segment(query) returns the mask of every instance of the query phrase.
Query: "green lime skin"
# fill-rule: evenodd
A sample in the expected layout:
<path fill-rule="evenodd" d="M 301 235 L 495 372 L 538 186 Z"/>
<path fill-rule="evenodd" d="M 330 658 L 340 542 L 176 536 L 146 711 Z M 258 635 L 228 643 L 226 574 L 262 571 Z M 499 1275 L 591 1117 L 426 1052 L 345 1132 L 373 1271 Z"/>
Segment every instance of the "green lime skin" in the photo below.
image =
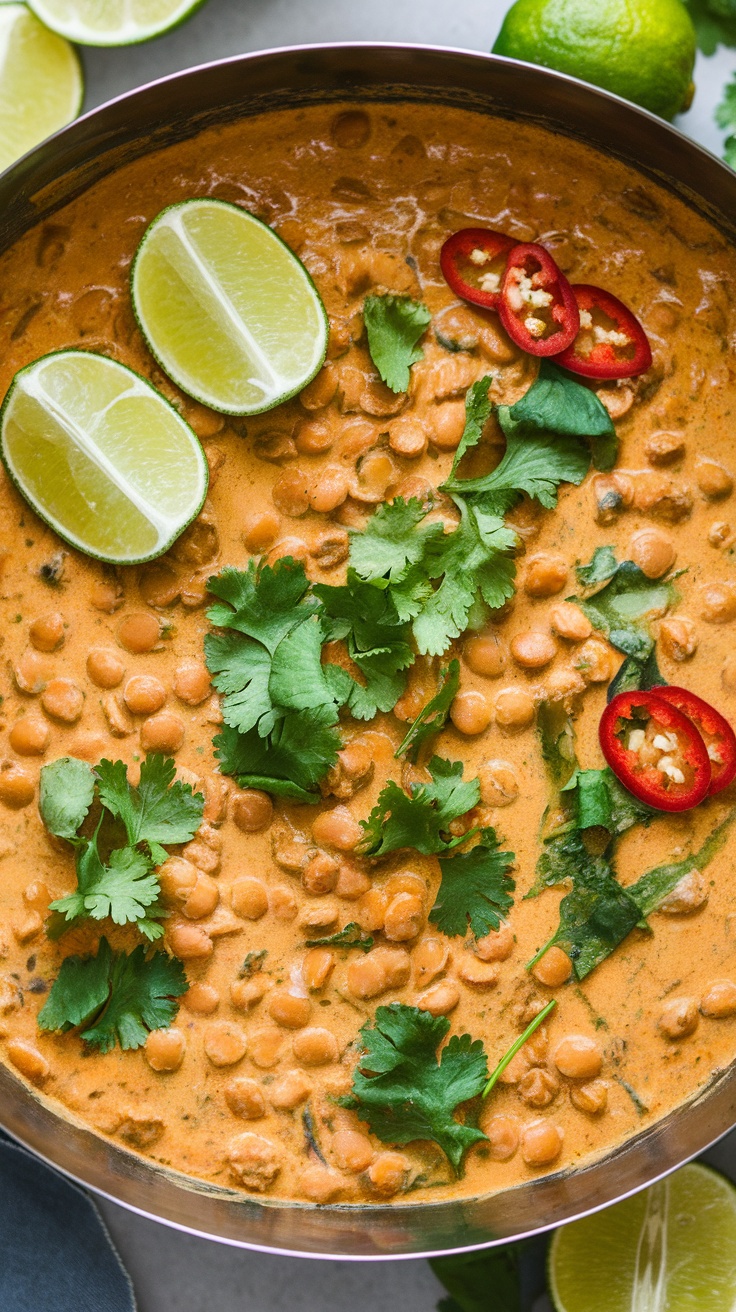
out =
<path fill-rule="evenodd" d="M 692 21 L 681 0 L 516 0 L 506 15 L 492 52 L 552 68 L 617 94 L 668 120 L 689 108 L 694 90 L 692 79 L 697 43 Z"/>

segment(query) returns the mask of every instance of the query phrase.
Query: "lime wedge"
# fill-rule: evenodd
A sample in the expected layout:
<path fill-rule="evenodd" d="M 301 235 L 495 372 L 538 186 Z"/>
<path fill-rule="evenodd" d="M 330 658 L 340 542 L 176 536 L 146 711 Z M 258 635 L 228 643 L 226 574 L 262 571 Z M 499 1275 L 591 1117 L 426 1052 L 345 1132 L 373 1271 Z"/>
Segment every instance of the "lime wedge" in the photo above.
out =
<path fill-rule="evenodd" d="M 195 433 L 178 413 L 149 383 L 128 368 L 93 352 L 69 350 L 45 355 L 15 375 L 0 413 L 0 453 L 14 484 L 44 521 L 72 546 L 89 555 L 114 563 L 137 563 L 157 557 L 167 549 L 200 510 L 207 491 L 209 467 Z"/>
<path fill-rule="evenodd" d="M 191 16 L 205 0 L 28 0 L 30 7 L 51 30 L 79 44 L 95 46 L 118 46 L 147 41 L 174 28 Z"/>
<path fill-rule="evenodd" d="M 549 1249 L 549 1292 L 557 1312 L 681 1312 L 732 1312 L 736 1304 L 736 1187 L 716 1172 L 700 1164 L 690 1164 L 640 1194 L 556 1231 Z"/>
<path fill-rule="evenodd" d="M 81 69 L 77 55 L 67 41 L 45 28 L 22 3 L 0 4 L 0 170 L 4 169 L 41 141 L 73 120 L 80 112 L 84 89 Z"/>
<path fill-rule="evenodd" d="M 260 413 L 295 395 L 313 378 L 325 359 L 329 326 L 321 299 L 306 269 L 272 229 L 238 206 L 217 200 L 195 199 L 176 204 L 161 212 L 144 233 L 130 274 L 133 306 L 147 344 L 164 371 L 187 394 L 219 412 L 241 415 Z"/>

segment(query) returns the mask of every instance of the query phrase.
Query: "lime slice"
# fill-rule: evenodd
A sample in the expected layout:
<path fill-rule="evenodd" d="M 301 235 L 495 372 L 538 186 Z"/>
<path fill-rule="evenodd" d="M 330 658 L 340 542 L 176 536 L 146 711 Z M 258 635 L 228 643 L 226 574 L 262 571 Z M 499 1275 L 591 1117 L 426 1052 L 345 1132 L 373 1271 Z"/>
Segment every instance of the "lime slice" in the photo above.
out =
<path fill-rule="evenodd" d="M 219 412 L 241 415 L 260 413 L 295 395 L 313 378 L 325 359 L 328 334 L 327 316 L 318 293 L 304 266 L 272 229 L 241 208 L 222 201 L 196 198 L 171 206 L 160 213 L 146 231 L 137 252 L 131 274 L 132 304 L 149 348 L 165 372 L 187 394 Z"/>
<path fill-rule="evenodd" d="M 736 1187 L 716 1172 L 700 1164 L 690 1164 L 640 1194 L 555 1232 L 549 1254 L 549 1290 L 557 1312 L 643 1312 L 733 1312 L 736 1302 Z"/>
<path fill-rule="evenodd" d="M 41 20 L 53 31 L 79 44 L 95 46 L 118 46 L 147 41 L 177 26 L 191 16 L 205 0 L 29 0 L 29 5 Z"/>
<path fill-rule="evenodd" d="M 84 89 L 81 68 L 76 54 L 68 42 L 45 28 L 22 3 L 0 4 L 0 170 L 6 168 L 38 143 L 73 120 L 80 112 Z"/>
<path fill-rule="evenodd" d="M 151 385 L 128 368 L 93 352 L 69 350 L 45 355 L 15 375 L 0 413 L 0 453 L 12 480 L 31 506 L 64 540 L 86 554 L 114 563 L 138 563 L 163 554 L 200 510 L 208 487 L 208 466 L 195 432 Z"/>

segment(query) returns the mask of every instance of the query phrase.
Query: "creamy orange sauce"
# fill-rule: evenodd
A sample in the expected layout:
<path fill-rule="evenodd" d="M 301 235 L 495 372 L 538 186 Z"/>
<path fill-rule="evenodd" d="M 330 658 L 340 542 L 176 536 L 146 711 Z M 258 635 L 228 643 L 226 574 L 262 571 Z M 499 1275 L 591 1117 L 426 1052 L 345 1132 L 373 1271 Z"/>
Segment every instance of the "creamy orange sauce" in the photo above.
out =
<path fill-rule="evenodd" d="M 697 1012 L 713 980 L 736 979 L 736 929 L 731 892 L 735 835 L 705 872 L 705 898 L 691 914 L 652 915 L 653 936 L 636 931 L 582 984 L 546 985 L 523 967 L 556 929 L 560 888 L 525 902 L 539 852 L 539 824 L 551 794 L 533 721 L 539 702 L 558 697 L 573 711 L 582 766 L 602 765 L 596 734 L 607 685 L 621 658 L 601 637 L 565 636 L 554 608 L 576 588 L 574 567 L 602 544 L 635 559 L 644 529 L 657 529 L 655 547 L 682 569 L 679 604 L 658 626 L 661 670 L 733 716 L 736 706 L 732 380 L 734 254 L 716 230 L 633 172 L 559 136 L 442 107 L 396 106 L 279 112 L 214 130 L 120 169 L 22 239 L 0 259 L 0 393 L 18 369 L 47 351 L 72 346 L 102 351 L 140 371 L 181 408 L 205 446 L 213 477 L 202 516 L 160 564 L 114 571 L 67 550 L 3 479 L 0 596 L 0 1053 L 59 1109 L 159 1163 L 212 1182 L 314 1202 L 400 1199 L 411 1185 L 429 1199 L 494 1191 L 606 1152 L 693 1095 L 736 1054 L 736 1017 Z M 380 500 L 436 487 L 446 478 L 463 425 L 465 391 L 482 374 L 494 372 L 493 399 L 515 401 L 534 379 L 534 367 L 506 338 L 495 318 L 458 305 L 438 270 L 439 247 L 450 232 L 472 223 L 546 243 L 571 281 L 604 285 L 633 308 L 651 336 L 655 364 L 643 379 L 599 389 L 615 419 L 621 448 L 616 472 L 563 488 L 554 514 L 525 504 L 511 516 L 522 537 L 515 598 L 484 636 L 497 642 L 497 666 L 482 675 L 469 638 L 457 643 L 462 693 L 477 692 L 488 727 L 470 735 L 449 723 L 434 748 L 484 781 L 481 812 L 516 856 L 516 899 L 507 931 L 483 944 L 443 937 L 425 921 L 440 882 L 438 862 L 409 852 L 373 864 L 334 847 L 320 817 L 338 806 L 348 835 L 368 815 L 387 777 L 403 778 L 393 755 L 407 724 L 434 691 L 440 662 L 418 659 L 396 714 L 341 725 L 353 755 L 319 808 L 247 798 L 217 773 L 211 747 L 220 712 L 202 666 L 207 578 L 227 563 L 242 567 L 253 552 L 301 556 L 312 579 L 336 584 L 345 578 L 348 527 L 361 527 Z M 77 1036 L 40 1034 L 35 1019 L 64 955 L 94 949 L 102 928 L 115 946 L 134 946 L 137 933 L 91 922 L 51 944 L 43 933 L 47 903 L 74 888 L 73 858 L 45 832 L 36 807 L 40 765 L 65 754 L 137 762 L 151 746 L 175 749 L 177 767 L 207 795 L 204 831 L 162 873 L 169 948 L 184 957 L 191 988 L 174 1023 L 178 1068 L 167 1071 L 165 1047 L 88 1054 Z M 182 396 L 154 364 L 131 316 L 127 278 L 143 229 L 164 206 L 195 195 L 242 203 L 272 225 L 305 262 L 327 307 L 332 329 L 328 363 L 301 398 L 250 421 L 229 421 Z M 349 1091 L 358 1030 L 381 1003 L 397 1000 L 448 1011 L 452 1032 L 482 1038 L 492 1067 L 541 1004 L 554 995 L 559 1005 L 479 1112 L 490 1141 L 472 1148 L 459 1181 L 435 1146 L 417 1143 L 393 1152 L 335 1100 Z M 407 397 L 396 398 L 376 378 L 362 334 L 362 298 L 388 289 L 425 301 L 434 316 Z M 734 800 L 726 793 L 695 811 L 627 833 L 617 851 L 621 882 L 696 848 Z M 356 984 L 355 952 L 306 959 L 305 939 L 333 931 L 355 920 L 397 952 L 399 985 L 367 997 Z M 569 1079 L 554 1061 L 559 1045 L 568 1035 L 586 1035 L 600 1052 L 600 1072 Z M 680 1041 L 666 1037 L 658 1022 L 672 998 L 691 1000 L 698 1027 Z M 142 674 L 160 681 L 164 704 L 146 716 L 127 683 Z M 394 899 L 417 891 L 422 909 L 417 934 L 403 938 Z M 554 655 L 542 668 L 518 661 L 528 632 L 543 632 Z M 539 1121 L 555 1130 L 560 1151 L 535 1162 L 528 1128 Z M 243 981 L 239 973 L 246 954 L 266 951 L 262 969 Z M 468 337 L 472 349 L 452 355 L 434 337 Z M 306 1109 L 324 1162 L 305 1140 Z M 261 829 L 241 828 L 256 806 Z M 468 728 L 462 697 L 453 719 Z M 614 510 L 598 505 L 613 490 Z"/>

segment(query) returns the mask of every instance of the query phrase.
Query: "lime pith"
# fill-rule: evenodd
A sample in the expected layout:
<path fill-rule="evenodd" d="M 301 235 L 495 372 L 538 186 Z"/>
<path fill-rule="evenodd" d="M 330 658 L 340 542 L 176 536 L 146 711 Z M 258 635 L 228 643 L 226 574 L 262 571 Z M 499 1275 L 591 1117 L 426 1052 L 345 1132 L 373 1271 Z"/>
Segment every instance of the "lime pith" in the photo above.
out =
<path fill-rule="evenodd" d="M 76 53 L 66 40 L 45 28 L 24 4 L 0 4 L 0 170 L 5 169 L 35 145 L 73 120 L 80 111 L 84 91 L 81 67 Z"/>
<path fill-rule="evenodd" d="M 160 556 L 199 512 L 208 488 L 207 462 L 197 437 L 181 416 L 148 382 L 123 365 L 91 352 L 69 350 L 46 355 L 16 373 L 0 413 L 0 450 L 11 479 L 41 518 L 69 544 L 87 554 L 112 563 L 137 563 Z"/>
<path fill-rule="evenodd" d="M 305 267 L 273 230 L 245 210 L 223 201 L 203 199 L 181 202 L 162 211 L 146 231 L 137 252 L 130 277 L 133 308 L 150 350 L 171 379 L 188 395 L 219 412 L 244 415 L 267 411 L 301 391 L 322 365 L 327 350 L 328 321 L 321 299 Z"/>
<path fill-rule="evenodd" d="M 660 1308 L 673 1312 L 732 1312 L 736 1303 L 736 1187 L 718 1173 L 698 1163 L 687 1165 L 647 1190 L 555 1232 L 549 1252 L 549 1290 L 556 1312 L 626 1312 L 640 1308 Z"/>
<path fill-rule="evenodd" d="M 187 20 L 205 0 L 29 0 L 29 4 L 41 21 L 51 30 L 79 44 L 97 46 L 117 46 L 144 42 L 171 30 Z"/>

